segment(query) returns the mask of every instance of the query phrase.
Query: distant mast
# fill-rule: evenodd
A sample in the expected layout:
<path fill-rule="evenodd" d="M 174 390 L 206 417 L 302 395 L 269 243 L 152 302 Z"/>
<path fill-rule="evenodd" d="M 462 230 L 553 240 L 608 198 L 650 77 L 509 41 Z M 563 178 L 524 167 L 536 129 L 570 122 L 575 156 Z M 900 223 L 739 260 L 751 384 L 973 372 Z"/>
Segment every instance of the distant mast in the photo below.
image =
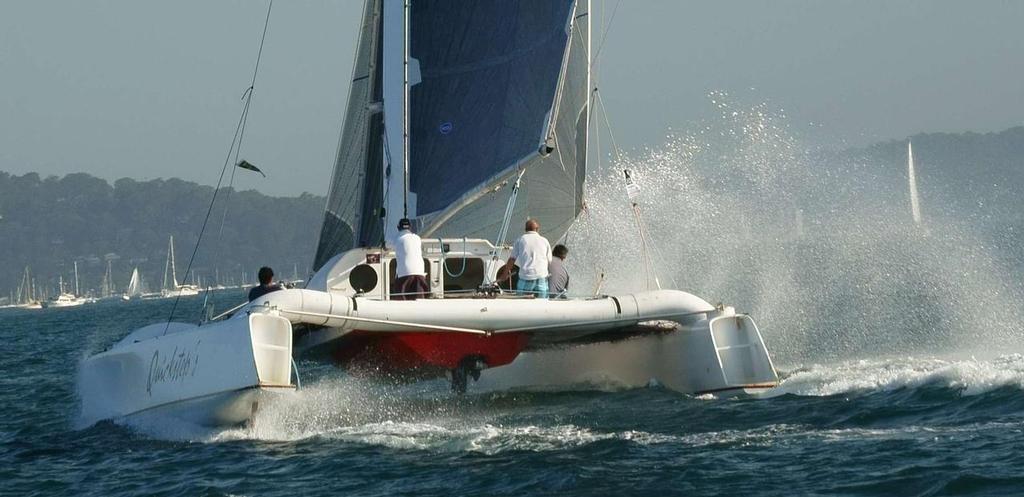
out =
<path fill-rule="evenodd" d="M 908 141 L 908 150 L 907 154 L 908 158 L 908 177 L 912 216 L 915 224 L 921 224 L 921 217 L 917 184 L 912 147 L 912 143 Z"/>

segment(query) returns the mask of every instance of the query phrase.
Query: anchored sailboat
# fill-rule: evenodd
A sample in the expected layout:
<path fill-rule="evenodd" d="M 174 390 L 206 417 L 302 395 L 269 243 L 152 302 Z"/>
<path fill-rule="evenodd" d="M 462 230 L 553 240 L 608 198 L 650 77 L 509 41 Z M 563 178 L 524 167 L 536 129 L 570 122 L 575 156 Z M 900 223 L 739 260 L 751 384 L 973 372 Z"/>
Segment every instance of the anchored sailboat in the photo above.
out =
<path fill-rule="evenodd" d="M 87 299 L 79 296 L 80 289 L 79 284 L 78 265 L 76 260 L 74 263 L 75 289 L 74 293 L 67 292 L 64 287 L 63 274 L 59 278 L 59 291 L 58 295 L 48 300 L 42 302 L 43 308 L 74 307 L 87 303 Z"/>
<path fill-rule="evenodd" d="M 124 292 L 121 297 L 125 301 L 134 299 L 145 298 L 148 296 L 158 296 L 161 294 L 151 294 L 147 293 L 147 288 L 137 267 L 133 269 L 129 282 Z"/>
<path fill-rule="evenodd" d="M 212 423 L 242 422 L 252 414 L 259 392 L 293 388 L 289 370 L 293 356 L 325 357 L 345 367 L 407 378 L 450 377 L 453 391 L 466 391 L 470 380 L 525 368 L 533 376 L 566 374 L 562 365 L 578 371 L 610 371 L 628 384 L 642 385 L 653 379 L 680 392 L 750 392 L 778 385 L 777 375 L 753 318 L 674 289 L 551 300 L 513 295 L 494 284 L 499 263 L 508 255 L 507 226 L 536 217 L 552 240 L 562 238 L 582 209 L 590 130 L 590 2 L 586 0 L 510 0 L 477 4 L 471 10 L 454 3 L 399 0 L 367 0 L 341 140 L 311 279 L 305 288 L 274 291 L 202 325 L 163 323 L 137 330 L 107 351 L 84 361 L 83 376 L 99 390 L 83 397 L 83 410 L 103 418 L 158 408 L 190 413 Z M 422 236 L 430 297 L 411 301 L 389 299 L 396 264 L 394 251 L 386 242 L 401 217 L 411 218 Z M 628 344 L 629 365 L 618 364 L 604 352 L 609 345 Z"/>
<path fill-rule="evenodd" d="M 37 296 L 34 281 L 31 275 L 30 269 L 27 265 L 24 272 L 16 294 L 15 303 L 16 307 L 28 309 L 41 309 L 43 305 Z"/>
<path fill-rule="evenodd" d="M 191 284 L 179 284 L 176 275 L 173 234 L 169 239 L 168 257 L 165 266 L 164 278 L 161 293 L 163 297 L 170 298 L 180 296 L 194 296 L 199 294 L 199 287 Z"/>

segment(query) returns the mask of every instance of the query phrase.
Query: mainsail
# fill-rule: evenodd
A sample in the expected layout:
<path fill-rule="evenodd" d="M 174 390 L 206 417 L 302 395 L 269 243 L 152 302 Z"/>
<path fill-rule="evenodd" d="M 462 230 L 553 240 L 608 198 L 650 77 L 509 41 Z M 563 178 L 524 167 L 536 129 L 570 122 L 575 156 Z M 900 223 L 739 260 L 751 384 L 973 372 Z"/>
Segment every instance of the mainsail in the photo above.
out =
<path fill-rule="evenodd" d="M 549 239 L 561 238 L 581 210 L 588 144 L 590 79 L 589 62 L 589 2 L 585 0 L 488 0 L 468 4 L 430 0 L 410 0 L 407 31 L 410 80 L 407 109 L 384 102 L 385 112 L 408 111 L 409 193 L 414 200 L 411 211 L 422 236 L 493 237 L 502 223 L 511 185 L 520 171 L 525 171 L 512 220 L 517 224 L 529 217 L 538 218 Z M 381 68 L 393 52 L 383 49 L 384 13 L 396 11 L 382 8 L 382 3 L 402 0 L 368 0 L 342 137 L 314 268 L 320 268 L 331 256 L 354 247 L 380 244 L 385 229 L 403 214 L 397 211 L 380 216 L 385 194 L 394 195 L 395 178 L 402 175 L 403 143 L 386 140 L 381 113 L 383 78 L 392 76 Z"/>

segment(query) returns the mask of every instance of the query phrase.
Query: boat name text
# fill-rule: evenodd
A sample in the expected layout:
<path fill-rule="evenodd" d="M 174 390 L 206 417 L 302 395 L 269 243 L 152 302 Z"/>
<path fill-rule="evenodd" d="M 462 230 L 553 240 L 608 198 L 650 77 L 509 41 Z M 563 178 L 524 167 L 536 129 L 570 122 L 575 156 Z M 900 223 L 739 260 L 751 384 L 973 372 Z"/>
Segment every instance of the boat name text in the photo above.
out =
<path fill-rule="evenodd" d="M 180 349 L 176 346 L 169 356 L 162 357 L 159 350 L 154 351 L 150 364 L 147 385 L 147 394 L 152 395 L 152 385 L 166 382 L 181 381 L 194 376 L 198 366 L 199 358 L 198 349 L 201 341 L 197 341 L 193 350 Z"/>

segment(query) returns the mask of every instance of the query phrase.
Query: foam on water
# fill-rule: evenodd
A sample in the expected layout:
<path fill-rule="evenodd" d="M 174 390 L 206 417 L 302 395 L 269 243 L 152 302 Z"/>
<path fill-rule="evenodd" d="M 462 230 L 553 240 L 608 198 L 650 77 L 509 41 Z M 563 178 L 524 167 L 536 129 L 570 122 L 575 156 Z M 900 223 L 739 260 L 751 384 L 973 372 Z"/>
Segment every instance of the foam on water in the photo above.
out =
<path fill-rule="evenodd" d="M 791 394 L 814 396 L 824 396 L 855 392 L 862 393 L 931 386 L 953 389 L 966 396 L 983 394 L 1002 387 L 1024 388 L 1024 355 L 1014 354 L 992 360 L 925 358 L 866 359 L 829 365 L 815 364 L 790 373 L 773 395 Z"/>

